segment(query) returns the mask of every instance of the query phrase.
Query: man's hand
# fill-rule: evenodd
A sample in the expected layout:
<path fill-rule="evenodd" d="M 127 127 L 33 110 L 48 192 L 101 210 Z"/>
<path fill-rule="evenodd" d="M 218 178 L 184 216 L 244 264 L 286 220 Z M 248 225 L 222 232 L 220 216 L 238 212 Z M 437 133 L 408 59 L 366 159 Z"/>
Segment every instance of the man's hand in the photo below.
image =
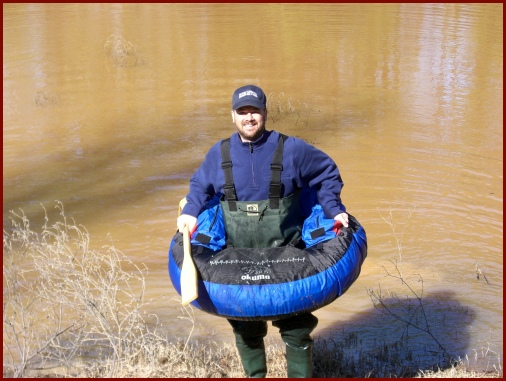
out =
<path fill-rule="evenodd" d="M 194 217 L 190 215 L 185 214 L 181 214 L 177 219 L 177 227 L 180 232 L 183 232 L 184 227 L 188 225 L 189 233 L 193 233 L 194 229 L 196 228 L 197 218 Z"/>
<path fill-rule="evenodd" d="M 348 227 L 349 226 L 348 221 L 348 214 L 346 213 L 340 213 L 334 217 L 334 220 L 339 221 L 344 227 Z"/>

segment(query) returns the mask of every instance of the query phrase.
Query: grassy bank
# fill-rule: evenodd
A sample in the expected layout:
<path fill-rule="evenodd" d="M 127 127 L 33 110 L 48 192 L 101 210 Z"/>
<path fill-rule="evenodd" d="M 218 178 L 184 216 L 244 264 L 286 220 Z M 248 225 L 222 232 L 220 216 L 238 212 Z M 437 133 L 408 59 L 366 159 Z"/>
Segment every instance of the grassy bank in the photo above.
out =
<path fill-rule="evenodd" d="M 235 347 L 229 344 L 192 340 L 192 329 L 183 338 L 175 338 L 156 323 L 156 315 L 147 317 L 142 313 L 149 303 L 144 299 L 144 287 L 147 270 L 144 266 L 134 263 L 111 245 L 98 251 L 91 248 L 88 232 L 73 221 L 68 221 L 61 204 L 56 203 L 61 218 L 54 223 L 47 222 L 37 231 L 32 230 L 29 219 L 21 212 L 11 212 L 12 226 L 4 230 L 3 303 L 3 377 L 124 377 L 219 378 L 244 377 Z M 315 336 L 314 359 L 314 376 L 326 378 L 355 377 L 407 377 L 444 378 L 502 377 L 502 368 L 495 366 L 484 372 L 474 372 L 470 359 L 454 359 L 442 354 L 447 360 L 443 369 L 437 369 L 440 364 L 421 370 L 410 361 L 410 354 L 401 342 L 388 345 L 383 344 L 368 348 L 358 347 L 356 334 L 351 333 L 338 340 Z M 268 377 L 277 378 L 287 377 L 283 346 L 267 341 L 267 353 L 269 370 Z M 371 298 L 378 308 L 388 308 L 386 302 L 377 292 L 371 291 Z M 183 308 L 184 317 L 193 322 L 192 308 Z"/>
<path fill-rule="evenodd" d="M 58 366 L 53 368 L 30 370 L 26 371 L 25 376 L 32 377 L 66 377 L 95 378 L 110 377 L 113 372 L 115 377 L 124 378 L 239 378 L 244 377 L 235 347 L 229 344 L 220 344 L 213 342 L 199 342 L 193 343 L 184 350 L 184 341 L 173 343 L 168 342 L 151 348 L 147 347 L 136 356 L 129 361 L 122 362 L 120 368 L 112 372 L 113 365 L 110 361 L 89 363 L 77 363 L 71 367 Z M 374 378 L 377 374 L 377 369 L 371 369 L 359 364 L 352 366 L 348 364 L 344 366 L 338 358 L 343 354 L 338 353 L 334 356 L 329 356 L 329 351 L 324 342 L 315 342 L 314 377 L 319 378 Z M 502 374 L 494 371 L 486 372 L 477 372 L 467 369 L 466 364 L 462 362 L 444 370 L 424 371 L 411 370 L 398 377 L 431 378 L 502 378 Z M 269 370 L 267 378 L 286 378 L 286 367 L 284 357 L 284 349 L 280 345 L 270 343 L 266 348 Z"/>

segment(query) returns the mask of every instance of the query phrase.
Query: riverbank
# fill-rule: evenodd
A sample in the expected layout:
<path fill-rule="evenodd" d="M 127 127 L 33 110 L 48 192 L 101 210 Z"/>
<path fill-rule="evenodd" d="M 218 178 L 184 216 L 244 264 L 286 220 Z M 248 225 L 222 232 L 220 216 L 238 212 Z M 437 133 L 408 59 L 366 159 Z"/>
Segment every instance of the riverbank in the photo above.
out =
<path fill-rule="evenodd" d="M 30 370 L 25 376 L 43 378 L 49 377 L 96 378 L 108 378 L 113 372 L 117 378 L 237 378 L 244 377 L 237 353 L 234 346 L 230 344 L 220 344 L 212 342 L 185 345 L 184 340 L 174 343 L 169 342 L 151 348 L 145 347 L 143 351 L 119 366 L 111 361 L 103 363 L 85 363 L 77 364 L 73 367 L 59 367 L 51 369 L 39 370 Z M 366 360 L 359 363 L 352 363 L 346 358 L 344 353 L 336 352 L 333 357 L 326 347 L 326 342 L 315 340 L 314 373 L 314 378 L 367 378 L 388 377 L 381 368 L 369 368 Z M 463 361 L 445 369 L 425 370 L 405 369 L 395 377 L 404 378 L 502 378 L 502 372 L 492 370 L 485 372 L 477 372 L 469 368 Z M 269 343 L 266 347 L 269 371 L 267 378 L 286 378 L 286 365 L 284 357 L 284 349 L 279 344 Z"/>
<path fill-rule="evenodd" d="M 236 378 L 244 376 L 235 345 L 193 339 L 195 321 L 192 306 L 182 307 L 182 318 L 191 323 L 188 332 L 177 332 L 179 338 L 160 325 L 155 314 L 144 314 L 149 303 L 144 297 L 147 268 L 132 261 L 111 245 L 99 251 L 90 248 L 89 236 L 84 228 L 66 220 L 62 203 L 56 203 L 62 219 L 50 225 L 48 218 L 39 233 L 31 229 L 28 218 L 22 213 L 12 213 L 12 229 L 4 230 L 3 303 L 3 377 L 149 378 L 156 377 L 181 378 Z M 438 358 L 437 364 L 427 367 L 427 355 L 418 356 L 406 342 L 363 344 L 357 333 L 351 332 L 340 335 L 338 339 L 314 336 L 313 376 L 319 378 L 465 378 L 502 377 L 502 358 L 491 350 L 475 351 L 475 358 L 456 359 L 450 356 L 430 330 L 423 330 L 441 348 L 429 358 Z M 286 367 L 283 345 L 267 338 L 266 351 L 270 378 L 286 378 Z M 379 307 L 386 306 L 381 294 L 370 292 Z M 417 297 L 418 302 L 423 306 L 423 298 Z M 419 328 L 415 322 L 409 321 L 414 328 Z"/>

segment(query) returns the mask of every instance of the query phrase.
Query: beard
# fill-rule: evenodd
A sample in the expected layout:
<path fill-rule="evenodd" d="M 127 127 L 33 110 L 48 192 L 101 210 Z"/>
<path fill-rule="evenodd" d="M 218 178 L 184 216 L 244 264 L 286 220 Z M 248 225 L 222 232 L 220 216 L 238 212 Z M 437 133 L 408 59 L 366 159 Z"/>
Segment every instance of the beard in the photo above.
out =
<path fill-rule="evenodd" d="M 258 140 L 262 135 L 265 130 L 265 127 L 263 123 L 262 124 L 254 123 L 246 123 L 237 128 L 237 129 L 242 141 L 247 141 L 252 142 Z M 250 126 L 251 127 L 246 127 L 246 126 Z"/>

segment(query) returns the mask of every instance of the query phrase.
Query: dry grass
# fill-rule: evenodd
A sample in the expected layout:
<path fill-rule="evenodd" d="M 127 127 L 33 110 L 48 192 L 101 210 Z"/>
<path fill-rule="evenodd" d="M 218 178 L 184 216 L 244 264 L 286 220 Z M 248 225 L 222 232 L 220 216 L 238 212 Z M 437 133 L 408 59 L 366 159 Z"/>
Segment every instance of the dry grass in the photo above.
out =
<path fill-rule="evenodd" d="M 267 107 L 269 111 L 269 119 L 274 123 L 279 121 L 283 121 L 294 128 L 301 127 L 306 129 L 309 124 L 310 115 L 317 113 L 317 111 L 313 110 L 305 103 L 288 98 L 286 98 L 284 93 L 277 93 L 279 94 L 270 93 L 267 97 Z"/>
<path fill-rule="evenodd" d="M 3 377 L 108 377 L 235 378 L 244 376 L 234 345 L 205 341 L 191 340 L 193 329 L 181 338 L 168 338 L 169 332 L 162 332 L 155 316 L 149 316 L 149 324 L 141 312 L 148 303 L 144 299 L 144 281 L 148 270 L 141 264 L 135 264 L 112 246 L 104 247 L 102 251 L 91 250 L 87 230 L 66 219 L 61 202 L 55 205 L 60 212 L 60 220 L 50 225 L 48 217 L 39 234 L 32 230 L 28 218 L 22 213 L 11 212 L 12 228 L 4 230 L 3 303 Z M 357 335 L 351 332 L 341 336 L 341 342 L 316 336 L 314 351 L 314 377 L 331 378 L 354 377 L 384 377 L 465 378 L 502 377 L 502 368 L 482 373 L 474 372 L 468 360 L 457 360 L 444 370 L 412 369 L 406 359 L 407 352 L 402 342 L 387 346 L 382 345 L 372 348 L 357 347 Z M 286 366 L 283 346 L 267 340 L 268 378 L 286 378 Z M 181 307 L 181 317 L 195 324 L 192 307 Z"/>
<path fill-rule="evenodd" d="M 125 378 L 156 378 L 160 377 L 179 378 L 239 378 L 244 377 L 235 347 L 230 344 L 221 344 L 214 342 L 195 342 L 184 349 L 184 340 L 173 343 L 169 342 L 151 347 L 145 347 L 136 359 L 127 363 L 122 363 L 122 370 L 116 373 L 116 377 Z M 361 365 L 351 366 L 349 362 L 343 366 L 342 358 L 346 353 L 340 352 L 331 357 L 325 342 L 317 340 L 315 344 L 314 378 L 374 378 L 374 370 L 368 370 L 362 363 L 363 369 L 356 368 Z M 72 368 L 62 367 L 56 367 L 52 369 L 36 370 L 27 371 L 25 375 L 33 377 L 65 377 L 96 378 L 107 377 L 111 372 L 111 364 L 107 362 L 103 363 L 96 362 L 75 364 Z M 428 371 L 415 371 L 403 377 L 424 378 L 502 378 L 502 373 L 495 372 L 477 372 L 467 369 L 463 362 L 444 370 Z M 286 378 L 286 368 L 284 356 L 284 349 L 279 343 L 267 343 L 267 357 L 269 369 L 267 378 Z"/>

